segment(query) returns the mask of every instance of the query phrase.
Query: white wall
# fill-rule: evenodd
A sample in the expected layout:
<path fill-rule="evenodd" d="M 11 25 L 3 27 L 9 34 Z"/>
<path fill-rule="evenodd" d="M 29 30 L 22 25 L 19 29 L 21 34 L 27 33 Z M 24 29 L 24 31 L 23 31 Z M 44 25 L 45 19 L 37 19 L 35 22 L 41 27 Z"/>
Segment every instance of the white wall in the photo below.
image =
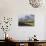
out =
<path fill-rule="evenodd" d="M 1 21 L 5 15 L 7 17 L 11 17 L 15 16 L 15 0 L 0 0 L 0 23 Z M 2 30 L 0 29 L 0 39 L 4 39 L 4 34 Z M 1 28 L 1 24 L 0 27 Z"/>
<path fill-rule="evenodd" d="M 45 19 L 44 20 L 45 22 L 44 27 L 45 25 L 44 32 L 44 37 L 46 41 L 46 12 L 45 14 Z"/>
<path fill-rule="evenodd" d="M 44 26 L 45 22 L 44 24 L 45 20 L 44 22 L 44 17 L 46 14 L 45 15 L 46 8 L 43 8 L 46 6 L 38 8 L 33 8 L 29 5 L 29 1 L 27 0 L 15 0 L 17 1 L 13 0 L 0 0 L 1 5 L 0 6 L 0 16 L 4 16 L 8 17 L 6 16 L 13 17 L 13 20 L 11 28 L 9 32 L 7 32 L 11 34 L 9 35 L 11 35 L 15 38 L 17 39 L 15 40 L 26 40 L 30 37 L 31 37 L 35 34 L 36 34 L 38 39 L 40 40 L 44 40 L 45 39 L 44 32 L 45 34 L 44 28 L 45 30 Z M 20 16 L 27 15 L 28 14 L 34 14 L 35 16 L 35 26 L 33 27 L 18 27 L 18 17 Z M 2 39 L 2 36 L 1 37 Z"/>

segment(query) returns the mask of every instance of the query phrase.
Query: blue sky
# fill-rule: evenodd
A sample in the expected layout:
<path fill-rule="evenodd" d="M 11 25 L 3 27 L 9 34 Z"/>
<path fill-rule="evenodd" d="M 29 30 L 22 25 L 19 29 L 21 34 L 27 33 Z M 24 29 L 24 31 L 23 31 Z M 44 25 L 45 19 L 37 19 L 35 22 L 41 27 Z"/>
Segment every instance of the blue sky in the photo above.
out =
<path fill-rule="evenodd" d="M 34 15 L 24 15 L 26 16 L 22 16 L 18 19 L 24 19 L 22 20 L 29 19 L 34 20 Z"/>

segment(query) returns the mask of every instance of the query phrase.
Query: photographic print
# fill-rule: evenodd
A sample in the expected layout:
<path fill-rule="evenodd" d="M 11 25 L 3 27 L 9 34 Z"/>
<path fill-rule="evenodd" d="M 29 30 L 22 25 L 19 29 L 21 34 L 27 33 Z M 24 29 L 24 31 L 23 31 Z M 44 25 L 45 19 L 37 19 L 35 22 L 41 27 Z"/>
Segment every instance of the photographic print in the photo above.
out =
<path fill-rule="evenodd" d="M 18 26 L 34 26 L 34 15 L 24 15 L 26 16 L 21 16 L 18 20 Z"/>

